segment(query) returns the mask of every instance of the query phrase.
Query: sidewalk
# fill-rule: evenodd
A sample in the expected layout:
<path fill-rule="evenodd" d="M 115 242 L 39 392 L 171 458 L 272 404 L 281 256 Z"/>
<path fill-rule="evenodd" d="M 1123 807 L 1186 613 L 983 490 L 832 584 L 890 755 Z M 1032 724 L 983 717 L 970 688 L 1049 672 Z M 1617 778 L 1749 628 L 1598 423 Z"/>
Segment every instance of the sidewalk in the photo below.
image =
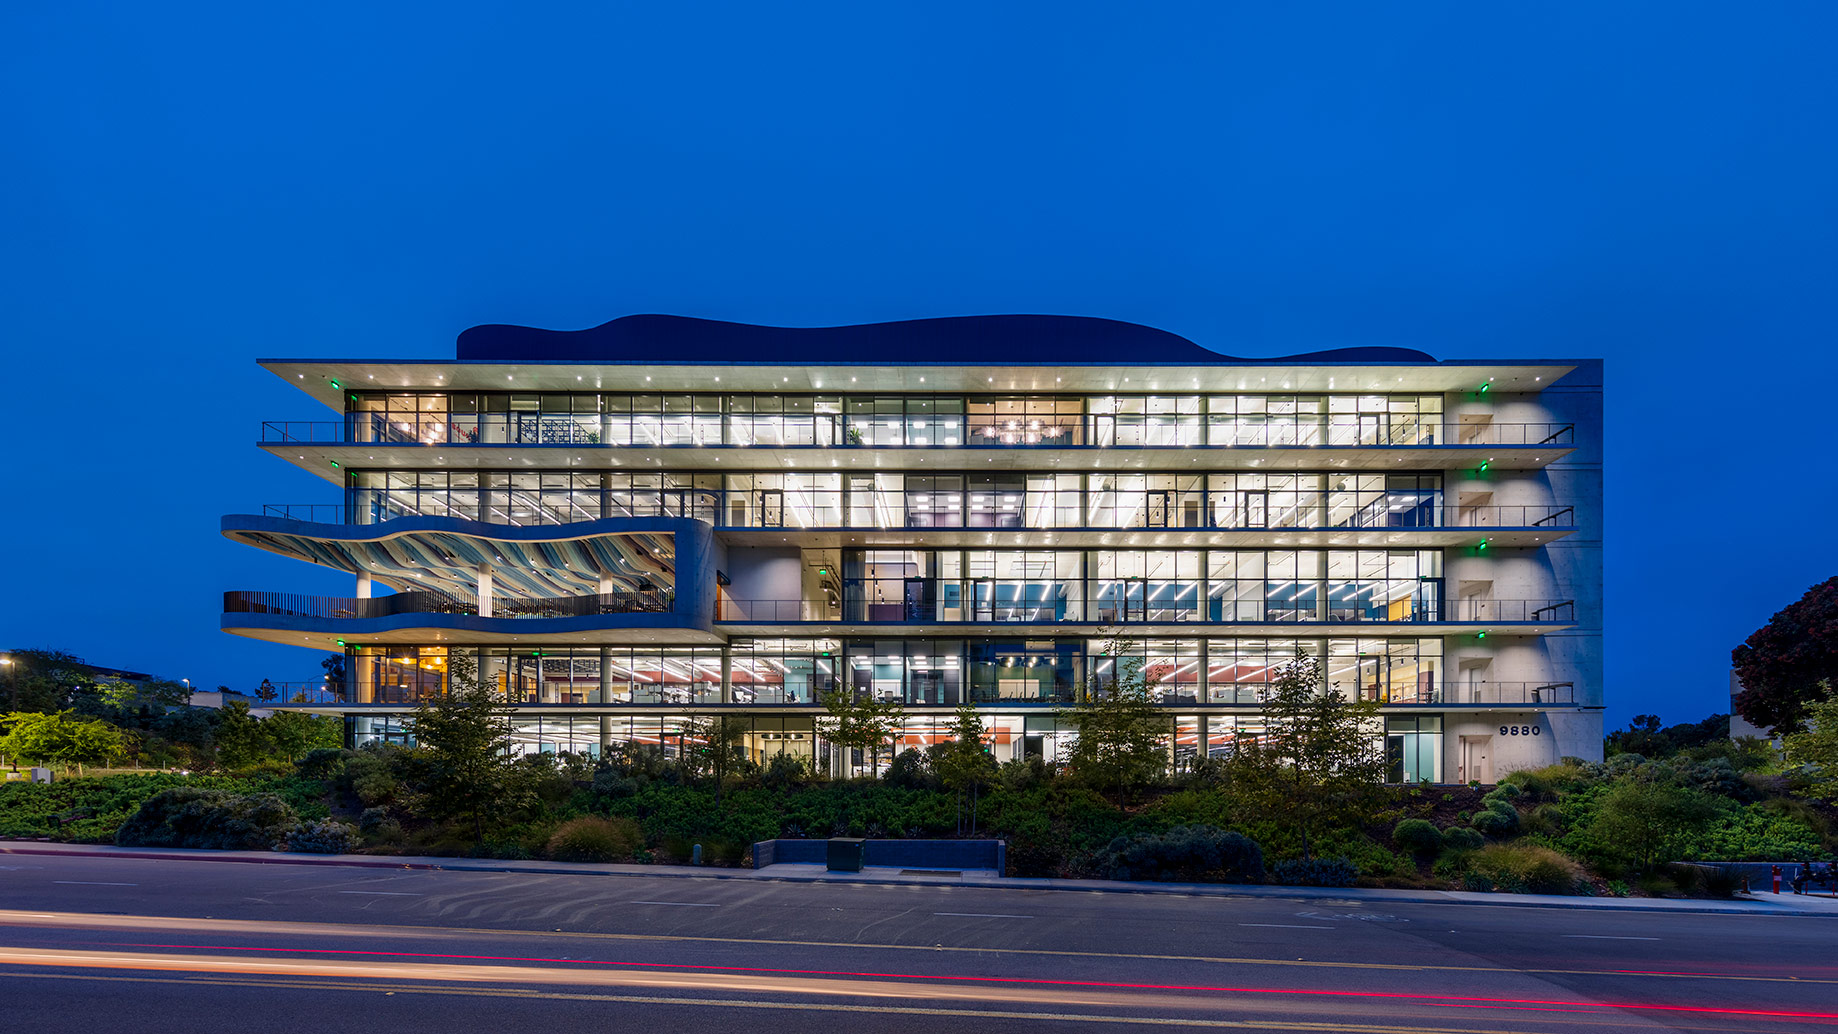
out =
<path fill-rule="evenodd" d="M 1357 904 L 1443 903 L 1469 905 L 1756 915 L 1838 916 L 1838 897 L 1762 893 L 1730 900 L 1574 897 L 1570 896 L 1419 890 L 1165 883 L 1002 877 L 992 870 L 937 871 L 870 867 L 859 873 L 833 873 L 816 864 L 779 863 L 760 870 L 672 865 L 603 864 L 408 856 L 316 855 L 275 852 L 121 847 L 25 841 L 0 841 L 0 856 L 93 857 L 203 862 L 612 877 L 638 877 L 865 884 L 937 884 L 990 889 L 1179 895 L 1205 897 L 1310 900 L 1326 899 Z"/>

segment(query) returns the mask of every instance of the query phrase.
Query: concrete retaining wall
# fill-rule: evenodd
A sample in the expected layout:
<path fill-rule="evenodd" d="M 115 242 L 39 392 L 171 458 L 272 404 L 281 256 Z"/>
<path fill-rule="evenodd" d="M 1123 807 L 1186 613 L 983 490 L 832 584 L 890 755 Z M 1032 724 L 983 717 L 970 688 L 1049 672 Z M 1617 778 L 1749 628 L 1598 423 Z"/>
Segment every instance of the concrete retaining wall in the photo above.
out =
<path fill-rule="evenodd" d="M 999 875 L 1005 872 L 1007 842 L 1000 840 L 871 840 L 866 840 L 866 864 L 870 866 L 914 868 L 995 870 Z M 755 843 L 752 848 L 753 869 L 781 863 L 827 864 L 827 839 L 779 839 Z"/>

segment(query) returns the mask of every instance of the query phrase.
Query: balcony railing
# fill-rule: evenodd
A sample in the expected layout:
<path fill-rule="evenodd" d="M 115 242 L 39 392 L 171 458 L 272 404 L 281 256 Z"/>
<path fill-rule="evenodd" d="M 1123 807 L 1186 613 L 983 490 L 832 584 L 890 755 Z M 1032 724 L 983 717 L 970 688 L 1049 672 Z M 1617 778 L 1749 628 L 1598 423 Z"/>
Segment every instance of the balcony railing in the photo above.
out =
<path fill-rule="evenodd" d="M 1433 593 L 1383 600 L 1302 598 L 1248 600 L 1210 597 L 1189 583 L 1184 594 L 1200 600 L 1183 604 L 1175 593 L 1165 602 L 1144 594 L 1126 598 L 1081 598 L 1040 593 L 1043 598 L 969 602 L 845 600 L 839 603 L 798 599 L 719 599 L 715 621 L 728 624 L 954 624 L 977 625 L 1084 623 L 1091 624 L 1397 624 L 1420 623 L 1501 624 L 1574 624 L 1575 601 L 1477 599 L 1468 597 L 1437 601 Z M 1177 582 L 1147 584 L 1151 594 L 1158 584 L 1177 586 Z"/>
<path fill-rule="evenodd" d="M 479 614 L 479 604 L 477 599 L 424 591 L 413 591 L 369 598 L 337 598 L 284 593 L 231 591 L 224 593 L 224 613 L 272 614 L 325 619 L 365 619 L 407 614 Z M 494 598 L 492 618 L 547 618 L 640 613 L 664 613 L 672 610 L 673 594 L 668 590 L 640 590 L 544 599 Z"/>
<path fill-rule="evenodd" d="M 492 414 L 462 416 L 358 413 L 337 421 L 271 421 L 262 423 L 262 444 L 380 444 L 409 446 L 520 445 L 576 448 L 590 446 L 634 447 L 893 448 L 1059 449 L 1070 448 L 1255 448 L 1501 446 L 1574 445 L 1573 423 L 1487 423 L 1444 430 L 1443 424 L 1376 419 L 1220 420 L 1097 415 L 993 419 L 934 417 L 915 422 L 825 416 L 797 418 L 646 417 L 623 414 L 611 421 L 600 415 Z"/>
<path fill-rule="evenodd" d="M 1375 701 L 1387 706 L 1508 707 L 1566 706 L 1577 704 L 1577 691 L 1573 682 L 1487 682 L 1470 684 L 1376 687 L 1339 686 L 1347 697 Z M 509 703 L 541 706 L 720 705 L 707 686 L 640 686 L 645 692 L 620 691 L 611 701 L 600 701 L 591 687 L 557 690 L 517 690 Z M 1184 706 L 1260 707 L 1268 688 L 1261 685 L 1211 685 L 1183 684 L 1152 686 L 1151 697 L 1158 704 L 1172 708 Z M 357 703 L 358 688 L 351 683 L 300 682 L 269 684 L 276 697 L 254 706 L 339 706 Z M 837 687 L 833 679 L 819 685 L 788 690 L 785 686 L 733 684 L 730 705 L 741 707 L 811 707 L 820 695 Z M 979 686 L 960 690 L 969 702 L 985 704 L 1046 703 L 1071 704 L 1075 691 L 1068 685 L 1030 685 L 1023 691 Z M 442 692 L 438 679 L 410 685 L 381 685 L 367 688 L 370 705 L 409 706 L 437 697 Z M 957 691 L 935 699 L 922 693 L 907 704 L 948 706 L 957 703 Z"/>
<path fill-rule="evenodd" d="M 1258 515 L 1241 506 L 1184 506 L 1181 497 L 1159 508 L 1143 505 L 1110 524 L 1087 524 L 1094 512 L 1082 502 L 1043 508 L 1021 503 L 1015 511 L 971 511 L 965 524 L 961 512 L 865 506 L 847 507 L 812 491 L 811 517 L 839 522 L 859 513 L 861 523 L 804 524 L 798 514 L 778 513 L 775 523 L 764 523 L 772 514 L 744 503 L 753 492 L 697 491 L 693 500 L 680 493 L 621 494 L 602 500 L 590 492 L 572 492 L 566 506 L 549 506 L 534 493 L 493 492 L 510 497 L 503 506 L 480 507 L 477 495 L 400 493 L 383 490 L 360 490 L 351 504 L 264 504 L 264 516 L 327 524 L 372 525 L 405 516 L 445 517 L 512 526 L 556 526 L 604 518 L 693 517 L 726 528 L 771 528 L 865 530 L 953 528 L 1070 531 L 1155 530 L 1418 530 L 1480 528 L 1540 528 L 1555 530 L 1576 527 L 1575 506 L 1554 504 L 1461 506 L 1431 504 L 1395 509 L 1381 501 L 1338 517 L 1323 517 L 1321 507 Z"/>

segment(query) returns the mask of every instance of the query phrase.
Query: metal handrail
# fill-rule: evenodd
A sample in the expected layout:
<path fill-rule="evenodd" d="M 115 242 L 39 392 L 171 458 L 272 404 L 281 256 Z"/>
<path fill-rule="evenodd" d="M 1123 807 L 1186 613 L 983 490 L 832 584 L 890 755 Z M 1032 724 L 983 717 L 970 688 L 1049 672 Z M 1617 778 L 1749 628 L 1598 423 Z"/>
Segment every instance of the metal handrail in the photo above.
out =
<path fill-rule="evenodd" d="M 1200 506 L 1200 523 L 1186 523 L 1179 507 L 1169 519 L 1158 523 L 1149 516 L 1126 525 L 1026 524 L 1023 516 L 993 525 L 972 525 L 969 531 L 990 527 L 997 530 L 1108 531 L 1126 530 L 1315 531 L 1354 529 L 1413 531 L 1452 529 L 1568 528 L 1576 526 L 1574 505 L 1542 504 L 1463 506 L 1449 502 L 1405 511 L 1358 512 L 1336 523 L 1253 522 L 1237 510 L 1218 512 Z M 452 517 L 452 507 L 443 506 L 437 512 L 419 513 L 412 507 L 302 503 L 298 504 L 264 504 L 262 515 L 305 522 L 347 525 L 373 525 L 404 516 Z M 724 503 L 725 490 L 709 489 L 707 503 L 691 510 L 657 498 L 641 506 L 624 497 L 610 515 L 622 517 L 672 517 L 702 515 L 720 528 L 784 527 L 780 525 L 719 523 L 732 512 Z M 559 515 L 537 508 L 531 521 L 492 519 L 482 522 L 510 526 L 560 526 L 587 521 L 550 519 Z M 884 525 L 823 525 L 840 530 L 884 530 Z M 824 502 L 825 508 L 846 514 L 846 506 Z M 952 530 L 951 526 L 919 525 L 920 530 Z M 1317 514 L 1322 508 L 1311 506 L 1306 510 Z M 600 504 L 588 500 L 595 510 Z"/>
<path fill-rule="evenodd" d="M 713 446 L 779 448 L 1059 449 L 1314 448 L 1418 448 L 1574 444 L 1574 423 L 1488 423 L 1462 427 L 1434 423 L 1366 424 L 1328 420 L 1212 422 L 1202 415 L 1175 418 L 1093 415 L 1054 418 L 1039 430 L 1007 426 L 1025 420 L 965 421 L 955 442 L 938 442 L 938 432 L 890 431 L 879 421 L 851 421 L 845 416 L 784 418 L 771 434 L 761 434 L 749 418 L 730 415 L 686 423 L 676 414 L 622 414 L 623 419 L 604 424 L 600 416 L 533 415 L 525 418 L 491 414 L 393 421 L 380 414 L 354 413 L 339 421 L 263 421 L 261 444 L 376 444 L 430 447 L 506 446 L 681 448 Z"/>
<path fill-rule="evenodd" d="M 1197 601 L 1181 603 L 1149 599 L 1067 595 L 1035 600 L 973 600 L 961 596 L 957 602 L 889 600 L 885 601 L 719 598 L 715 621 L 724 624 L 778 624 L 811 623 L 862 625 L 1150 624 L 1231 625 L 1240 624 L 1316 625 L 1445 623 L 1490 625 L 1559 623 L 1560 611 L 1570 611 L 1561 623 L 1575 623 L 1575 601 L 1477 599 L 1469 597 L 1438 601 L 1433 592 L 1392 601 L 1259 599 L 1220 599 L 1201 594 L 1197 582 L 1191 594 Z"/>

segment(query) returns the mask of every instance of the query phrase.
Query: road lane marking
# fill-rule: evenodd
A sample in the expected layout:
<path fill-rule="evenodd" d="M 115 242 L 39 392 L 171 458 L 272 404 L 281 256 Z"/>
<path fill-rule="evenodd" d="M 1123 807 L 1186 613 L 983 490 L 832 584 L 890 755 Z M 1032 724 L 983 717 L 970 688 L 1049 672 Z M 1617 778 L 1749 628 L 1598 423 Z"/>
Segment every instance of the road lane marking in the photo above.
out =
<path fill-rule="evenodd" d="M 103 882 L 97 881 L 78 881 L 58 880 L 53 883 L 72 885 L 115 886 L 138 886 L 137 883 Z"/>
<path fill-rule="evenodd" d="M 1030 919 L 1036 917 L 1029 915 L 1003 914 L 964 913 L 950 912 L 933 912 L 934 916 L 972 917 L 991 918 L 1025 918 Z"/>
<path fill-rule="evenodd" d="M 498 982 L 531 980 L 528 971 L 418 974 L 408 979 L 463 982 L 473 986 L 405 985 L 397 976 L 378 971 L 338 972 L 327 969 L 265 972 L 194 966 L 186 979 L 112 976 L 97 974 L 17 973 L 12 976 L 54 979 L 283 987 L 371 992 L 395 987 L 399 992 L 568 1001 L 595 1001 L 815 1011 L 1005 1017 L 1147 1025 L 1374 1034 L 1504 1034 L 1508 1031 L 1421 1025 L 1395 1026 L 1366 1022 L 1235 1020 L 1211 1017 L 1131 1016 L 1097 1013 L 1045 1013 L 1033 1011 L 904 1006 L 889 1002 L 858 1006 L 825 1001 L 777 1002 L 756 998 L 741 999 L 687 998 L 580 991 L 570 992 L 490 985 Z M 1316 1003 L 1347 997 L 1405 999 L 1428 1005 L 1448 1004 L 1476 1008 L 1557 1006 L 1550 1011 L 1572 1011 L 1568 1005 L 1595 1012 L 1594 1027 L 1635 1025 L 1611 1020 L 1595 1010 L 1622 1009 L 1692 1015 L 1761 1017 L 1789 1019 L 1833 1019 L 1838 1014 L 1800 1011 L 1532 999 L 1491 999 L 1462 996 L 1299 989 L 1270 990 L 1273 994 L 1305 995 Z M 965 999 L 965 995 L 938 994 L 947 986 L 927 984 L 806 981 L 792 986 L 743 984 L 699 985 L 710 990 L 776 991 L 794 994 L 914 998 L 922 988 L 933 1000 Z M 1052 997 L 983 995 L 979 988 L 974 1000 L 994 1004 L 1156 1008 L 1191 1008 L 1191 999 L 1163 1001 L 1152 996 L 1133 1000 L 1059 991 Z M 624 974 L 615 984 L 659 990 L 699 986 L 668 980 L 634 980 Z M 230 961 L 201 956 L 181 956 L 191 962 Z M 110 966 L 106 968 L 149 968 L 143 965 Z M 202 973 L 222 974 L 215 981 Z"/>
<path fill-rule="evenodd" d="M 673 942 L 707 944 L 939 953 L 995 954 L 1049 958 L 1119 959 L 1135 961 L 1202 963 L 1304 969 L 1340 969 L 1414 973 L 1502 973 L 1583 976 L 1637 975 L 1656 978 L 1752 983 L 1838 984 L 1833 978 L 1694 972 L 1512 967 L 1322 960 L 1308 961 L 1272 958 L 945 945 L 928 946 L 877 942 L 835 942 L 679 934 L 603 932 L 555 932 L 443 926 L 428 927 L 383 923 L 338 923 L 273 920 L 223 920 L 211 918 L 80 913 L 29 913 L 0 909 L 0 926 L 54 927 L 74 929 L 192 930 L 272 934 L 282 930 L 307 935 L 348 935 L 377 934 L 416 940 L 472 939 L 482 936 L 599 941 Z M 50 924 L 27 920 L 53 920 Z"/>
<path fill-rule="evenodd" d="M 393 987 L 401 994 L 689 1006 L 762 1010 L 1046 1020 L 1091 1023 L 1262 1031 L 1279 1030 L 1319 1034 L 1327 1030 L 1357 1034 L 1516 1034 L 1503 1029 L 1433 1027 L 1420 1024 L 1393 1026 L 1368 1022 L 1324 1024 L 1319 1022 L 1110 1015 L 908 1006 L 886 1003 L 855 1005 L 820 1001 L 786 1002 L 757 999 L 725 999 L 555 992 L 523 988 L 473 987 L 393 984 L 381 982 L 347 983 L 326 980 L 172 978 L 52 973 L 31 973 L 31 979 L 217 986 L 340 991 L 371 993 Z M 1636 1026 L 1602 1020 L 1597 1025 Z"/>
<path fill-rule="evenodd" d="M 1566 938 L 1577 939 L 1594 939 L 1627 940 L 1654 941 L 1660 940 L 1662 938 L 1647 936 L 1588 935 L 1573 935 L 1561 935 Z"/>
<path fill-rule="evenodd" d="M 660 905 L 690 907 L 722 907 L 719 903 L 714 903 L 676 902 L 670 901 L 631 901 L 630 904 L 647 905 Z"/>
<path fill-rule="evenodd" d="M 1280 924 L 1262 923 L 1238 923 L 1237 926 L 1246 927 L 1281 928 L 1294 929 L 1335 929 L 1334 927 L 1317 925 Z"/>
<path fill-rule="evenodd" d="M 426 896 L 420 893 L 412 892 L 356 891 L 354 890 L 338 891 L 340 894 L 375 896 Z"/>

